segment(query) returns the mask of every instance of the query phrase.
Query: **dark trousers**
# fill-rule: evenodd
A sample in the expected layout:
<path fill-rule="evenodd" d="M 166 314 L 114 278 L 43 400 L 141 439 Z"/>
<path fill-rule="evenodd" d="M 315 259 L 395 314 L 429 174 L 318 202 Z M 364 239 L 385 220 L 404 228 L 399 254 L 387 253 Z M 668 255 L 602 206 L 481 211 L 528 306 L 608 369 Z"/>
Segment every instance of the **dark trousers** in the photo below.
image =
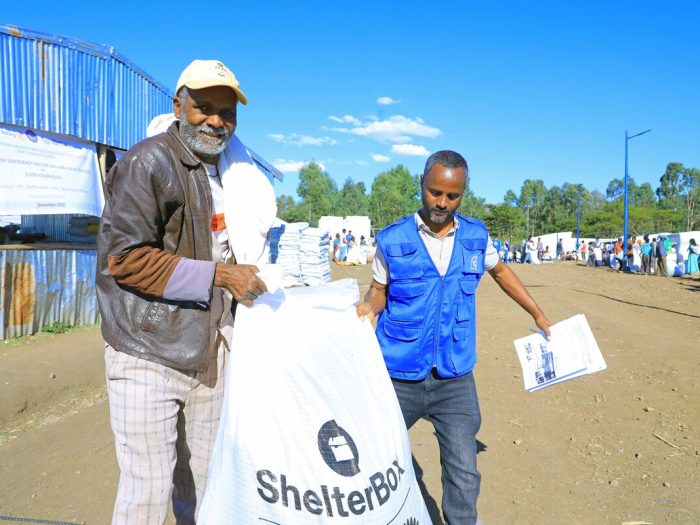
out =
<path fill-rule="evenodd" d="M 656 259 L 657 262 L 656 267 L 656 275 L 664 276 L 664 277 L 668 276 L 668 274 L 666 266 L 666 257 L 664 256 L 657 256 Z"/>
<path fill-rule="evenodd" d="M 442 508 L 446 522 L 450 525 L 472 525 L 476 523 L 477 516 L 476 505 L 479 493 L 481 476 L 477 469 L 476 460 L 476 435 L 481 425 L 481 417 L 476 388 L 472 372 L 460 377 L 447 379 L 441 378 L 434 371 L 423 380 L 411 381 L 391 379 L 408 429 L 420 418 L 424 418 L 433 424 L 439 445 L 443 487 Z"/>
<path fill-rule="evenodd" d="M 641 269 L 642 273 L 646 274 L 650 273 L 651 269 L 650 264 L 650 255 L 646 254 L 642 254 L 642 265 Z"/>

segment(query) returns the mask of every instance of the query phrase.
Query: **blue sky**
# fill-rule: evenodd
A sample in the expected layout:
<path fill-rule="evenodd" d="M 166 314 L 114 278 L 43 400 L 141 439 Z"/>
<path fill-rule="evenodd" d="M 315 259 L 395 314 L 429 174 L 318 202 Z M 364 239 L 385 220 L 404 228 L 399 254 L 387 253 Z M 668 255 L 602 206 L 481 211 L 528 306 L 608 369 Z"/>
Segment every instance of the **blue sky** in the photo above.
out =
<path fill-rule="evenodd" d="M 489 202 L 500 202 L 508 188 L 517 192 L 525 178 L 542 179 L 547 186 L 576 183 L 604 192 L 609 181 L 624 174 L 624 136 L 652 128 L 652 133 L 630 140 L 630 174 L 637 183 L 650 182 L 655 189 L 668 161 L 676 161 L 700 169 L 700 1 L 585 1 L 418 2 L 395 1 L 310 2 L 203 2 L 52 2 L 43 1 L 4 3 L 0 22 L 113 46 L 120 53 L 172 90 L 181 70 L 194 58 L 218 58 L 235 72 L 250 102 L 239 110 L 238 136 L 250 147 L 285 172 L 285 182 L 276 186 L 277 192 L 296 196 L 299 166 L 311 159 L 321 163 L 340 186 L 347 177 L 364 182 L 369 190 L 375 175 L 402 162 L 413 173 L 421 173 L 428 152 L 452 148 L 465 156 L 470 166 L 472 191 Z"/>

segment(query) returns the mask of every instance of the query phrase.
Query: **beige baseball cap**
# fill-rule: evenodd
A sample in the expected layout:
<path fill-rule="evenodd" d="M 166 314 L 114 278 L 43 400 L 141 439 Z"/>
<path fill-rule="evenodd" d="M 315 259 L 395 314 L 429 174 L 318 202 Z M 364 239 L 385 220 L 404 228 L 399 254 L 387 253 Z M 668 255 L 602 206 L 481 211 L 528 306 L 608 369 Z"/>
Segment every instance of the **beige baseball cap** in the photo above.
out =
<path fill-rule="evenodd" d="M 184 69 L 179 78 L 177 84 L 176 93 L 181 87 L 186 86 L 192 89 L 201 89 L 216 86 L 226 86 L 231 88 L 236 94 L 239 101 L 246 106 L 247 98 L 240 88 L 240 84 L 230 69 L 227 68 L 222 62 L 215 60 L 194 60 Z"/>

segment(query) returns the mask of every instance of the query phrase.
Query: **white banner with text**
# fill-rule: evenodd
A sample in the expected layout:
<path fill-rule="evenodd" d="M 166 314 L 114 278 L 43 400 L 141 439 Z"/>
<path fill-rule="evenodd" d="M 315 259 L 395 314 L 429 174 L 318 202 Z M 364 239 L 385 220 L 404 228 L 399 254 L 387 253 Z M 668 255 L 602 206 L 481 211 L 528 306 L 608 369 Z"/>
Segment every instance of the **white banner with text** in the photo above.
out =
<path fill-rule="evenodd" d="M 101 216 L 104 201 L 95 145 L 86 141 L 54 135 L 40 131 L 0 124 L 0 215 L 83 214 Z"/>

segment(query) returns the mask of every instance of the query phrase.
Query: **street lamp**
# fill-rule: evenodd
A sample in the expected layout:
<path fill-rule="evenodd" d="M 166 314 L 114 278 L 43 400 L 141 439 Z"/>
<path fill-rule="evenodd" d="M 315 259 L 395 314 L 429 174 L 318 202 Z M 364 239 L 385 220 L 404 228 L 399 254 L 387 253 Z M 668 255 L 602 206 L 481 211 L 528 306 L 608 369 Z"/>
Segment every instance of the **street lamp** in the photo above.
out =
<path fill-rule="evenodd" d="M 576 231 L 576 247 L 578 251 L 580 240 L 580 230 L 581 208 L 581 193 L 582 185 L 578 183 L 577 204 L 577 208 Z"/>
<path fill-rule="evenodd" d="M 647 133 L 653 130 L 649 129 L 642 132 L 629 136 L 627 130 L 625 132 L 625 166 L 624 189 L 624 213 L 623 236 L 623 254 L 625 254 L 624 260 L 626 261 L 626 267 L 629 268 L 629 261 L 627 256 L 628 236 L 628 217 L 629 213 L 628 196 L 629 176 L 628 171 L 628 141 L 631 139 Z"/>

